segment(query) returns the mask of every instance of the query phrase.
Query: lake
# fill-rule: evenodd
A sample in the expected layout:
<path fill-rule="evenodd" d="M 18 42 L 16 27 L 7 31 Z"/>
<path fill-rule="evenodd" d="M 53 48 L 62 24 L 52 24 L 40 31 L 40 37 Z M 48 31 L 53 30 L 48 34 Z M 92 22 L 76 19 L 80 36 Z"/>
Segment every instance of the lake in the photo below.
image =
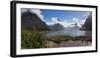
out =
<path fill-rule="evenodd" d="M 71 37 L 80 36 L 92 36 L 92 31 L 89 31 L 81 30 L 78 28 L 65 28 L 67 29 L 56 31 L 50 31 L 46 33 L 46 36 L 50 37 L 49 36 L 51 37 L 52 36 L 73 36 Z"/>

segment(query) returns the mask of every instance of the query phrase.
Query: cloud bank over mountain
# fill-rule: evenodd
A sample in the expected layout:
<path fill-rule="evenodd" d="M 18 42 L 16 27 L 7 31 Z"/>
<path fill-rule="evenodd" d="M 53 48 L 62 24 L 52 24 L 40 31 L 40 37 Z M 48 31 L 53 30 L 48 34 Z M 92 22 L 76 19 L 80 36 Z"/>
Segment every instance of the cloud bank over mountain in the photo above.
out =
<path fill-rule="evenodd" d="M 43 17 L 42 12 L 40 9 L 34 9 L 22 8 L 21 10 L 21 14 L 22 13 L 29 11 L 32 13 L 34 13 L 43 21 L 44 21 L 44 17 L 43 19 L 44 15 Z"/>
<path fill-rule="evenodd" d="M 73 27 L 74 24 L 77 23 L 79 27 L 83 27 L 82 26 L 85 22 L 86 21 L 86 17 L 88 17 L 89 13 L 90 12 L 84 12 L 84 14 L 82 14 L 82 17 L 84 17 L 84 19 L 80 19 L 80 17 L 73 17 L 73 15 L 70 19 L 66 18 L 64 19 L 60 18 L 60 20 L 58 16 L 53 16 L 49 18 L 49 21 L 48 21 L 45 19 L 43 18 L 45 17 L 42 10 L 38 9 L 26 8 L 22 8 L 21 10 L 21 14 L 22 13 L 29 11 L 32 13 L 34 13 L 43 21 L 48 25 L 52 25 L 58 23 L 65 27 Z M 48 12 L 46 16 L 49 16 L 51 14 L 49 13 Z M 52 15 L 54 15 L 53 13 Z M 65 16 L 67 16 L 66 14 Z M 44 12 L 45 12 L 45 11 L 44 10 Z M 72 14 L 71 13 L 71 15 L 72 15 Z M 68 21 L 69 20 L 71 21 Z"/>
<path fill-rule="evenodd" d="M 79 27 L 83 27 L 82 26 L 85 22 L 85 20 L 80 20 L 77 18 L 73 18 L 72 20 L 74 21 L 69 22 L 66 20 L 61 20 L 63 21 L 60 20 L 56 17 L 52 17 L 50 22 L 46 22 L 47 25 L 52 25 L 58 23 L 64 26 L 65 27 L 70 27 L 68 26 L 73 27 L 74 24 L 77 23 Z"/>

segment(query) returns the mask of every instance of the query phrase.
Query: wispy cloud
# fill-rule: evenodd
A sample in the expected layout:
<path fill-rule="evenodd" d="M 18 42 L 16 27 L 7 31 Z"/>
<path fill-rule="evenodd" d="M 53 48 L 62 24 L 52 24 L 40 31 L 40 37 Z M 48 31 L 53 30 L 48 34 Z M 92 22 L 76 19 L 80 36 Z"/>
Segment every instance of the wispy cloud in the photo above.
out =
<path fill-rule="evenodd" d="M 53 17 L 52 16 L 51 21 L 55 23 L 59 23 L 59 21 L 57 17 Z"/>
<path fill-rule="evenodd" d="M 32 13 L 35 13 L 43 22 L 44 20 L 44 16 L 42 15 L 42 11 L 39 9 L 32 9 L 26 8 L 22 8 L 21 11 L 23 13 L 29 11 Z"/>
<path fill-rule="evenodd" d="M 58 23 L 64 26 L 65 27 L 70 27 L 76 23 L 78 23 L 78 24 L 80 27 L 85 23 L 86 19 L 91 12 L 87 12 L 89 11 L 83 13 L 79 12 L 81 13 L 77 12 L 78 13 L 72 13 L 71 11 L 67 11 L 67 13 L 64 12 L 62 10 L 61 13 L 63 12 L 64 15 L 65 13 L 65 16 L 57 15 L 55 15 L 57 14 L 53 12 L 55 12 L 54 10 L 51 14 L 51 10 L 47 12 L 44 11 L 44 13 L 47 13 L 45 15 L 42 13 L 43 11 L 39 9 L 26 8 L 22 8 L 21 11 L 23 13 L 28 11 L 28 10 L 32 13 L 38 14 L 37 15 L 38 17 L 48 25 L 52 25 Z M 46 17 L 44 20 L 44 15 Z M 63 18 L 66 17 L 67 17 L 67 18 Z M 60 17 L 60 21 L 59 19 Z M 69 12 L 70 12 L 70 13 L 69 14 Z M 80 16 L 79 17 L 79 15 L 80 15 Z M 68 18 L 68 17 L 69 17 L 70 18 Z M 46 19 L 47 19 L 47 20 L 46 21 Z"/>
<path fill-rule="evenodd" d="M 59 21 L 57 17 L 53 17 L 52 16 L 51 21 L 45 23 L 48 25 L 52 25 L 58 23 L 65 27 L 73 27 L 73 24 L 77 23 L 79 27 L 83 26 L 81 25 L 85 23 L 85 20 L 80 20 L 77 18 L 70 19 L 73 21 L 69 22 L 65 19 L 66 20 Z"/>

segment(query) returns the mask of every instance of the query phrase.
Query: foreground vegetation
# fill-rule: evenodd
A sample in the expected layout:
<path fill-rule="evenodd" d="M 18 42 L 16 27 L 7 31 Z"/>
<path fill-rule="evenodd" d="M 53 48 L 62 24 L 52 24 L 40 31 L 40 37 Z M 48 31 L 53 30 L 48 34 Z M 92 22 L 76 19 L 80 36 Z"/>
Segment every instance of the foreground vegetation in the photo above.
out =
<path fill-rule="evenodd" d="M 46 45 L 47 41 L 45 37 L 42 32 L 34 31 L 26 29 L 22 29 L 21 38 L 21 47 L 22 49 L 26 49 L 39 48 L 46 48 Z"/>

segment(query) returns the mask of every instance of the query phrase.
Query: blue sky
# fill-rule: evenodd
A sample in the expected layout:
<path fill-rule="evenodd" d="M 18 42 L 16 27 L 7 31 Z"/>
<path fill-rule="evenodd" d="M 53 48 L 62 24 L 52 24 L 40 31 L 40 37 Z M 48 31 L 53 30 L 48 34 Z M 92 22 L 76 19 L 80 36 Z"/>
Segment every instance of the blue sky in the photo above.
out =
<path fill-rule="evenodd" d="M 76 22 L 81 25 L 85 23 L 83 22 L 85 22 L 87 17 L 88 17 L 91 12 L 89 11 L 81 11 L 67 10 L 57 10 L 45 9 L 41 9 L 27 8 L 22 8 L 21 11 L 22 13 L 27 11 L 28 10 L 29 10 L 33 13 L 37 14 L 40 18 L 40 19 L 46 23 L 47 25 L 51 25 L 57 23 L 58 23 L 64 26 L 65 27 L 67 27 L 75 23 Z"/>
<path fill-rule="evenodd" d="M 67 26 L 69 22 L 69 24 L 71 23 L 71 24 L 73 23 L 76 22 L 81 24 L 84 24 L 84 23 L 89 14 L 90 14 L 90 11 L 73 11 L 73 10 L 48 10 L 48 9 L 43 9 L 43 10 L 41 10 L 42 12 L 41 14 L 43 15 L 44 19 L 47 24 L 52 23 L 55 21 L 59 20 L 59 22 L 66 23 L 62 25 L 66 25 Z M 52 20 L 53 19 L 53 20 Z M 67 25 L 66 24 L 67 24 Z"/>

